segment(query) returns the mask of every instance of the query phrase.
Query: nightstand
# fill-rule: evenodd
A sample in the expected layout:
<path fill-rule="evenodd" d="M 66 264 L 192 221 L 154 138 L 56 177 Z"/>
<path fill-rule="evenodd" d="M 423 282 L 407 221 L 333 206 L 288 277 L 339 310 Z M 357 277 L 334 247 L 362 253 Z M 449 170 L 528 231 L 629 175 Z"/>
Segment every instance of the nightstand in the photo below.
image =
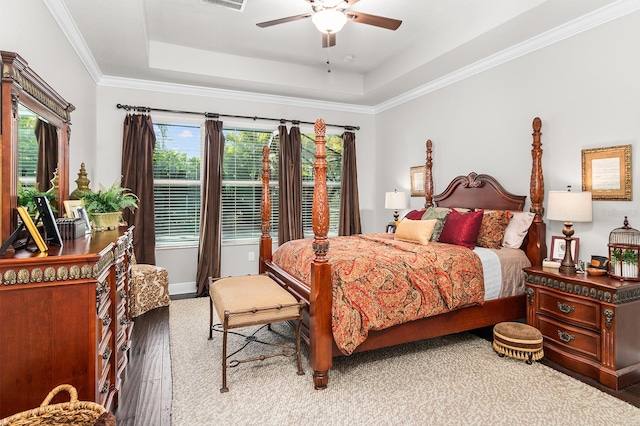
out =
<path fill-rule="evenodd" d="M 640 381 L 640 282 L 620 281 L 604 276 L 592 276 L 577 273 L 565 274 L 551 268 L 530 267 L 524 269 L 526 276 L 525 280 L 527 324 L 535 327 L 543 333 L 545 357 L 568 369 L 596 379 L 604 385 L 617 390 Z"/>

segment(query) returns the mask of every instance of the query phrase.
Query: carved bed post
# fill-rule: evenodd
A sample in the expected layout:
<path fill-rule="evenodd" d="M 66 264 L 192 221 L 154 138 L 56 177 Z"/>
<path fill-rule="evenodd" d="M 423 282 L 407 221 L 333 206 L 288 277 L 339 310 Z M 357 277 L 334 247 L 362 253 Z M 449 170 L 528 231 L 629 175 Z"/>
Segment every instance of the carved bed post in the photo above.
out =
<path fill-rule="evenodd" d="M 432 158 L 432 141 L 427 139 L 426 144 L 426 150 L 425 171 L 424 178 L 425 200 L 425 208 L 432 207 L 434 206 L 433 197 L 434 188 L 433 183 L 432 169 L 433 165 Z"/>
<path fill-rule="evenodd" d="M 544 180 L 542 168 L 541 131 L 542 122 L 540 118 L 535 117 L 532 124 L 533 129 L 532 158 L 532 165 L 530 187 L 531 206 L 530 211 L 535 214 L 534 220 L 529 230 L 528 240 L 526 250 L 532 260 L 533 266 L 540 266 L 547 253 L 546 240 L 546 225 L 543 221 L 542 217 L 544 213 L 543 201 L 544 199 Z"/>
<path fill-rule="evenodd" d="M 271 214 L 271 203 L 269 185 L 269 153 L 270 151 L 268 146 L 264 146 L 262 151 L 263 157 L 262 183 L 261 206 L 261 228 L 262 234 L 260 239 L 259 256 L 259 273 L 262 274 L 266 272 L 265 261 L 270 261 L 272 258 L 272 239 L 270 234 L 271 226 L 270 222 Z"/>
<path fill-rule="evenodd" d="M 329 221 L 329 210 L 326 180 L 327 170 L 325 147 L 325 140 L 326 124 L 321 118 L 315 121 L 316 148 L 314 168 L 315 172 L 315 183 L 312 210 L 314 237 L 312 245 L 315 255 L 311 268 L 311 275 L 309 325 L 310 341 L 313 342 L 310 348 L 310 362 L 313 373 L 314 388 L 323 389 L 328 385 L 328 371 L 332 365 L 333 336 L 332 331 L 332 296 L 331 269 L 327 259 L 327 255 L 329 247 L 328 235 Z"/>

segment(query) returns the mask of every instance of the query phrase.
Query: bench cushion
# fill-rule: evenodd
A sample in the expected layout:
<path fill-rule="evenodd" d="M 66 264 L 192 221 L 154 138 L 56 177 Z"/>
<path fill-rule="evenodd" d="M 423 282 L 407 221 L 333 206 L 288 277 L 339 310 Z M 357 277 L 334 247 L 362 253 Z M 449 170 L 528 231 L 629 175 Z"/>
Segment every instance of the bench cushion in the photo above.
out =
<path fill-rule="evenodd" d="M 297 300 L 276 282 L 265 275 L 252 275 L 226 278 L 215 281 L 210 287 L 210 295 L 220 320 L 224 321 L 224 311 L 230 312 L 228 328 L 232 328 L 283 321 L 291 319 L 299 319 L 299 309 L 297 305 L 284 308 L 234 314 L 238 312 L 253 309 L 261 309 L 283 305 L 297 304 Z"/>

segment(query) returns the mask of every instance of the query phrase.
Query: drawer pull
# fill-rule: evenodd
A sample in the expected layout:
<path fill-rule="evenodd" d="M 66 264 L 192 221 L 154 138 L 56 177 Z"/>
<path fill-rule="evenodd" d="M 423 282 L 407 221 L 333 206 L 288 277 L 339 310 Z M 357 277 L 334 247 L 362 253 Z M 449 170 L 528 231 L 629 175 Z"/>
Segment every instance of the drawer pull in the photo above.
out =
<path fill-rule="evenodd" d="M 567 304 L 559 302 L 557 304 L 559 310 L 563 313 L 567 314 L 572 312 L 575 310 L 575 306 L 571 306 Z"/>
<path fill-rule="evenodd" d="M 568 343 L 575 339 L 575 336 L 573 336 L 565 332 L 560 332 L 562 331 L 558 330 L 558 336 L 563 342 Z"/>
<path fill-rule="evenodd" d="M 106 360 L 111 356 L 111 348 L 107 347 L 103 353 L 102 356 L 103 359 Z"/>

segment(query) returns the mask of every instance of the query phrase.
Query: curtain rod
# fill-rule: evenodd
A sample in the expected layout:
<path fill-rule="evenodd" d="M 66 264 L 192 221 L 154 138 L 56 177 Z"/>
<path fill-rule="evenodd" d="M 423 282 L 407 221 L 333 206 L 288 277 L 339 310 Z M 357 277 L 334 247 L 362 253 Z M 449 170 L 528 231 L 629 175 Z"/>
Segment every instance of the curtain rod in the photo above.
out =
<path fill-rule="evenodd" d="M 289 122 L 295 125 L 304 124 L 314 125 L 316 123 L 312 122 L 286 119 L 279 119 L 255 116 L 231 115 L 215 113 L 199 112 L 153 108 L 142 106 L 123 105 L 118 103 L 116 108 L 137 112 L 148 113 L 153 111 L 162 112 L 182 114 L 202 115 L 207 118 L 217 119 L 220 117 L 226 117 L 235 118 L 250 119 L 254 121 L 258 120 L 277 121 L 282 124 Z M 360 130 L 359 126 L 328 124 L 327 122 L 325 126 L 332 127 L 342 128 L 347 131 Z"/>

